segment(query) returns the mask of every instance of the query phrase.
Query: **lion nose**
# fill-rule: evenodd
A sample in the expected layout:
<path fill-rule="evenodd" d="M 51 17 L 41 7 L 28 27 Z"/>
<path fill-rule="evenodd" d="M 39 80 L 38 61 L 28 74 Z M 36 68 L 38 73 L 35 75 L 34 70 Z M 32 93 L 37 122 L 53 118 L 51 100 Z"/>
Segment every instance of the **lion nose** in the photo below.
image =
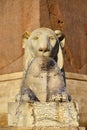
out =
<path fill-rule="evenodd" d="M 49 48 L 39 48 L 40 53 L 41 52 L 45 52 L 43 53 L 50 51 Z"/>
<path fill-rule="evenodd" d="M 51 51 L 50 50 L 50 42 L 48 38 L 49 37 L 45 35 L 43 36 L 41 35 L 40 43 L 39 46 L 40 44 L 39 48 L 39 52 L 43 52 L 43 53 Z"/>

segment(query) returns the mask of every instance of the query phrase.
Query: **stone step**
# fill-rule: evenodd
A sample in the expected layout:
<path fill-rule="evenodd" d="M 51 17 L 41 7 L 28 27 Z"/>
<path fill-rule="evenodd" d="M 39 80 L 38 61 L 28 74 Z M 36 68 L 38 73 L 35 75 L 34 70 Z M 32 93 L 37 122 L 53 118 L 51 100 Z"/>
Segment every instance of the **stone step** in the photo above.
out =
<path fill-rule="evenodd" d="M 85 127 L 81 127 L 77 128 L 73 127 L 72 128 L 66 127 L 61 128 L 57 127 L 37 127 L 29 128 L 15 127 L 3 127 L 5 128 L 1 127 L 0 126 L 0 130 L 86 130 L 86 128 Z"/>

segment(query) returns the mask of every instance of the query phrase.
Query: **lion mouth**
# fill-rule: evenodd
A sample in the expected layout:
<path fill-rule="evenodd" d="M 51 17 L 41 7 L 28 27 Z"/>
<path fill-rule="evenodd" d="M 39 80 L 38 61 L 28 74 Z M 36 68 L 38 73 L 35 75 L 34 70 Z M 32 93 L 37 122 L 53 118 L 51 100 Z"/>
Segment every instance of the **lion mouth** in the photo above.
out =
<path fill-rule="evenodd" d="M 50 56 L 50 52 L 49 51 L 47 52 L 39 52 L 39 56 L 44 56 L 49 57 Z"/>

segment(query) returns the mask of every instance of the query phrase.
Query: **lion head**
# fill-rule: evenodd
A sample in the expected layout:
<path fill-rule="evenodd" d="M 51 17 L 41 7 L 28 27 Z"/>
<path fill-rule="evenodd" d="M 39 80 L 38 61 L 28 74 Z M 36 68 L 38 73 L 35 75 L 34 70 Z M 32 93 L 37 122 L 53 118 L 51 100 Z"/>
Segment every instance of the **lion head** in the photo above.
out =
<path fill-rule="evenodd" d="M 52 57 L 57 63 L 59 68 L 62 69 L 63 67 L 63 57 L 62 48 L 64 47 L 65 43 L 65 38 L 61 31 L 59 30 L 54 31 L 48 28 L 39 28 L 35 30 L 30 34 L 27 32 L 24 34 L 23 47 L 24 49 L 25 47 L 24 62 L 25 70 L 27 70 L 28 65 L 32 60 L 34 58 L 39 56 Z"/>

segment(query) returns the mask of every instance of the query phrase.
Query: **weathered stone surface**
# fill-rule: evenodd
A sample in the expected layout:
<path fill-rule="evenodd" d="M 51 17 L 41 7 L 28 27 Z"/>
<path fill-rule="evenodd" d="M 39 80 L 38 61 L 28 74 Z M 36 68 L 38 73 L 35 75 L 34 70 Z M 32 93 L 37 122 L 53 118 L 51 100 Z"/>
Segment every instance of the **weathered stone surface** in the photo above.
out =
<path fill-rule="evenodd" d="M 19 103 L 16 103 L 12 102 L 14 103 L 9 103 L 8 106 L 8 126 L 17 126 L 28 127 L 32 127 L 34 122 L 33 111 L 33 107 L 31 105 L 33 104 L 24 103 L 19 106 Z"/>
<path fill-rule="evenodd" d="M 7 127 L 8 125 L 8 113 L 0 113 L 0 127 Z"/>
<path fill-rule="evenodd" d="M 61 102 L 63 103 L 56 103 L 52 102 L 54 103 L 47 103 L 39 104 L 39 103 L 34 105 L 34 110 L 36 122 L 36 126 L 44 126 L 44 124 L 47 126 L 56 126 L 63 127 L 70 126 L 75 127 L 73 126 L 78 126 L 78 120 L 77 122 L 78 118 L 78 114 L 74 105 L 72 102 L 66 103 Z"/>
<path fill-rule="evenodd" d="M 28 99 L 29 100 L 27 101 L 34 100 L 35 102 L 36 98 L 40 101 L 41 102 L 57 101 L 57 102 L 61 100 L 65 100 L 66 101 L 68 96 L 66 92 L 65 84 L 64 83 L 62 74 L 59 68 L 53 59 L 49 57 L 39 57 L 35 58 L 32 62 L 31 64 L 30 62 L 30 67 L 28 64 L 27 73 L 26 72 L 25 76 L 22 81 L 25 82 L 22 85 L 21 89 L 22 93 L 21 92 L 22 96 L 22 100 Z M 33 99 L 32 100 L 30 96 L 29 95 L 32 94 L 32 97 L 36 96 L 37 97 Z M 26 92 L 24 91 L 26 88 Z M 25 97 L 24 95 L 26 95 L 26 99 Z M 27 99 L 27 94 L 28 96 L 28 97 Z M 33 91 L 30 91 L 31 90 Z"/>
<path fill-rule="evenodd" d="M 84 80 L 83 82 L 81 81 L 76 80 L 76 81 L 72 79 L 69 80 L 68 78 L 67 83 L 67 88 L 69 92 L 69 93 L 72 97 L 72 100 L 76 101 L 77 103 L 78 101 L 79 107 L 79 118 L 80 116 L 79 122 L 81 126 L 85 126 L 87 121 L 86 122 L 87 118 L 87 114 L 86 116 L 87 109 L 87 105 L 86 107 L 87 101 L 87 81 L 85 82 Z M 73 88 L 72 86 L 73 83 Z"/>
<path fill-rule="evenodd" d="M 84 127 L 80 127 L 79 130 L 86 130 L 86 128 Z"/>
<path fill-rule="evenodd" d="M 0 40 L 1 41 L 0 48 L 0 61 L 1 59 L 0 66 L 0 74 L 6 73 L 17 72 L 22 70 L 23 68 L 23 57 L 22 40 L 22 36 L 23 34 L 26 30 L 31 31 L 35 29 L 36 28 L 40 27 L 40 21 L 39 23 L 40 18 L 40 14 L 39 16 L 40 10 L 39 11 L 40 6 L 39 4 L 40 4 L 39 0 L 31 1 L 33 0 L 20 0 L 12 1 L 6 0 L 8 1 L 0 1 L 0 13 L 1 11 L 0 18 L 0 34 L 1 32 Z"/>
<path fill-rule="evenodd" d="M 87 4 L 87 1 L 82 2 L 81 0 L 77 1 L 73 0 L 72 1 L 56 0 L 51 0 L 53 1 L 48 0 L 48 4 L 50 15 L 51 27 L 54 29 L 59 28 L 63 29 L 66 35 L 66 43 L 65 54 L 66 52 L 65 61 L 65 65 L 66 71 L 72 72 L 83 73 L 87 74 L 87 55 L 86 51 L 87 49 L 87 44 L 85 44 L 87 41 L 87 18 L 86 20 L 87 14 L 87 9 L 85 5 Z"/>
<path fill-rule="evenodd" d="M 18 104 L 16 103 L 9 103 L 8 110 L 8 125 L 11 126 L 22 126 L 26 127 L 30 126 L 29 127 L 35 126 L 39 127 L 37 126 L 48 126 L 65 127 L 69 127 L 67 126 L 74 127 L 78 127 L 79 123 L 78 125 L 78 113 L 75 107 L 75 104 L 73 102 L 63 103 L 64 102 L 58 103 L 52 102 L 48 103 L 44 102 L 46 103 L 33 103 L 35 104 L 22 103 L 19 108 L 19 110 L 17 110 Z M 16 113 L 17 111 L 17 115 Z"/>
<path fill-rule="evenodd" d="M 40 127 L 28 128 L 24 128 L 20 127 L 22 128 L 18 127 L 8 127 L 2 128 L 1 126 L 0 130 L 44 130 L 42 129 L 47 130 L 78 130 L 78 128 L 74 127 L 73 128 L 67 127 L 60 128 L 58 127 Z M 83 129 L 79 127 L 79 130 L 81 129 L 82 130 L 86 130 L 86 128 L 83 128 Z"/>
<path fill-rule="evenodd" d="M 87 126 L 87 76 L 85 75 L 80 75 L 80 76 L 79 78 L 79 74 L 70 73 L 66 73 L 67 83 L 67 90 L 71 96 L 72 98 L 72 100 L 76 101 L 78 103 L 79 109 L 80 122 L 80 126 Z M 0 116 L 1 114 L 0 119 L 0 123 L 4 121 L 7 122 L 8 105 L 8 102 L 14 102 L 15 100 L 16 95 L 19 93 L 21 82 L 22 77 L 23 73 L 21 72 L 17 73 L 15 73 L 3 75 L 0 75 Z M 6 127 L 6 125 L 8 123 L 4 123 Z M 73 84 L 73 88 L 72 86 Z M 2 119 L 3 117 L 3 121 Z"/>

